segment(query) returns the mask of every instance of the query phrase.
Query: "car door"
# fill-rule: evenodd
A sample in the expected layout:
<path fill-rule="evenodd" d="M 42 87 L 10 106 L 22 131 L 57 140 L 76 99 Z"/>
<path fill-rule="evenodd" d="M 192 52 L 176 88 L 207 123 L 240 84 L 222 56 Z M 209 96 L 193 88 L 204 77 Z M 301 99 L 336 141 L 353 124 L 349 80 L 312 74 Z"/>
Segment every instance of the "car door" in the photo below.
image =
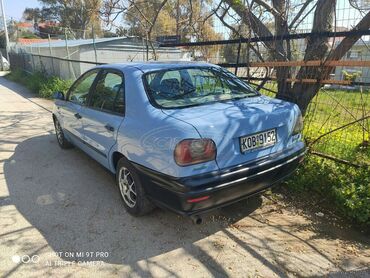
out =
<path fill-rule="evenodd" d="M 98 69 L 94 69 L 85 73 L 78 79 L 77 79 L 68 92 L 66 97 L 66 101 L 62 105 L 58 106 L 58 109 L 62 110 L 61 112 L 63 119 L 63 128 L 67 131 L 67 135 L 72 142 L 77 145 L 81 145 L 81 141 L 84 141 L 83 129 L 84 121 L 83 116 L 82 118 L 84 108 L 87 104 L 89 93 L 94 83 L 99 71 Z"/>
<path fill-rule="evenodd" d="M 123 73 L 117 70 L 109 69 L 104 69 L 98 76 L 93 88 L 90 93 L 88 104 L 83 112 L 84 124 L 84 134 L 86 142 L 90 147 L 91 149 L 90 155 L 102 164 L 108 167 L 108 153 L 116 142 L 118 128 L 122 122 L 124 115 L 125 104 L 124 99 L 124 78 Z"/>

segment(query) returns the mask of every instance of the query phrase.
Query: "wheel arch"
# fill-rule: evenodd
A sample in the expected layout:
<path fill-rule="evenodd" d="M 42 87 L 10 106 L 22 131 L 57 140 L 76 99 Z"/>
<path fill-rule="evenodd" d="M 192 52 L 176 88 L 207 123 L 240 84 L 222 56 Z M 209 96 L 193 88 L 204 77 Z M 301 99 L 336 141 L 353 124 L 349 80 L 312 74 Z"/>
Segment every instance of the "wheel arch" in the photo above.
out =
<path fill-rule="evenodd" d="M 118 151 L 114 151 L 111 156 L 111 161 L 112 169 L 115 173 L 116 171 L 118 162 L 121 158 L 125 157 L 122 153 Z"/>
<path fill-rule="evenodd" d="M 62 117 L 61 116 L 59 117 L 54 113 L 52 113 L 53 124 L 54 123 L 56 122 L 54 121 L 58 121 L 61 125 L 63 127 Z"/>

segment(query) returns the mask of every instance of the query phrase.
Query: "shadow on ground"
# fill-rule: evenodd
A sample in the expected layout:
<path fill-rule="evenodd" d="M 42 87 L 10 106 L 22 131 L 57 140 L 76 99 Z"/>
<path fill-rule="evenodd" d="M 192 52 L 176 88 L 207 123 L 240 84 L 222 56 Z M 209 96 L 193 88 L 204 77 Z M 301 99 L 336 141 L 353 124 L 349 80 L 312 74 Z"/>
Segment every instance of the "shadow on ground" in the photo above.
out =
<path fill-rule="evenodd" d="M 76 148 L 64 151 L 59 148 L 54 135 L 50 134 L 31 138 L 18 144 L 13 155 L 5 162 L 4 169 L 5 178 L 10 192 L 10 201 L 33 227 L 37 228 L 55 252 L 62 252 L 61 257 L 66 260 L 80 260 L 76 258 L 69 258 L 69 252 L 109 252 L 108 258 L 97 258 L 111 264 L 132 263 L 171 251 L 178 248 L 183 248 L 198 258 L 202 258 L 212 265 L 212 258 L 193 244 L 197 241 L 221 230 L 232 222 L 245 217 L 261 205 L 261 197 L 255 197 L 217 211 L 205 217 L 205 225 L 194 226 L 189 218 L 178 216 L 170 212 L 157 209 L 146 217 L 134 218 L 125 212 L 113 175 Z M 223 273 L 223 268 L 215 263 L 213 267 L 218 274 Z M 25 252 L 29 243 L 25 242 L 17 242 L 24 245 Z M 95 256 L 89 260 L 97 260 Z M 87 261 L 85 256 L 82 260 Z"/>

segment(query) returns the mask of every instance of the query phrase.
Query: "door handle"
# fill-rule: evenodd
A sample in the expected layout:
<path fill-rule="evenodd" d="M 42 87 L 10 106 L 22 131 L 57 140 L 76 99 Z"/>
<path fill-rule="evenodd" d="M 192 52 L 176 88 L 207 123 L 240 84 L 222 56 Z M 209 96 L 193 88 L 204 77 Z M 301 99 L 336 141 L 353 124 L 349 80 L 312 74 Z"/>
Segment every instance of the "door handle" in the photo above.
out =
<path fill-rule="evenodd" d="M 107 130 L 113 132 L 115 130 L 114 127 L 109 124 L 106 124 L 105 127 Z"/>
<path fill-rule="evenodd" d="M 77 119 L 81 119 L 83 117 L 78 113 L 74 114 L 74 115 Z"/>

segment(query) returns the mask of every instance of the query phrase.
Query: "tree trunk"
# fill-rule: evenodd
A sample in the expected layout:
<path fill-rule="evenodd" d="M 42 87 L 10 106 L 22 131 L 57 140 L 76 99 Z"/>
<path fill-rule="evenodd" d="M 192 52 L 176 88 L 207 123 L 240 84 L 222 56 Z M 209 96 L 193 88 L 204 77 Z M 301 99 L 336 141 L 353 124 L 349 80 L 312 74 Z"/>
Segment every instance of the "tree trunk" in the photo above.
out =
<path fill-rule="evenodd" d="M 321 32 L 328 32 L 333 30 L 334 13 L 336 4 L 336 0 L 319 0 L 315 11 L 313 24 L 312 33 Z M 293 85 L 292 91 L 291 100 L 298 104 L 303 113 L 305 113 L 309 103 L 321 87 L 320 83 L 312 84 L 297 82 Z M 313 36 L 308 39 L 304 59 L 304 61 L 317 60 L 323 60 L 327 54 L 330 47 L 328 43 L 328 38 L 324 37 L 315 37 Z M 295 79 L 317 79 L 318 81 L 322 79 L 323 69 L 322 67 L 307 67 L 303 66 L 300 69 Z M 278 98 L 280 91 L 277 95 Z"/>
<path fill-rule="evenodd" d="M 272 1 L 274 9 L 279 13 L 275 17 L 275 24 L 276 36 L 281 36 L 289 34 L 288 27 L 287 19 L 286 10 L 287 5 L 286 0 L 274 0 Z M 276 67 L 276 77 L 278 81 L 278 86 L 279 98 L 282 99 L 290 100 L 290 96 L 291 84 L 286 80 L 291 77 L 291 71 L 290 67 Z M 286 48 L 284 45 L 284 40 L 275 40 L 275 47 L 272 52 L 273 56 L 276 61 L 288 61 L 291 54 L 290 51 L 290 42 L 286 40 Z M 276 51 L 279 50 L 279 52 Z"/>

